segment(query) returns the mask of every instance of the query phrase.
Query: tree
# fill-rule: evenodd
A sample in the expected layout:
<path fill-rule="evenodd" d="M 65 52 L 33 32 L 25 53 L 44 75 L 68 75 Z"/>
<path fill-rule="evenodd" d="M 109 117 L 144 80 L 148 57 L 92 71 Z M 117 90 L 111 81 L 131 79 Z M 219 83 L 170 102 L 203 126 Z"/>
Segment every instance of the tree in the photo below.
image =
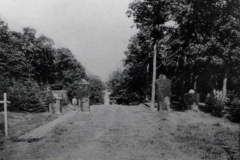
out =
<path fill-rule="evenodd" d="M 36 79 L 40 82 L 46 84 L 52 83 L 50 82 L 53 81 L 51 76 L 54 70 L 54 58 L 55 50 L 53 47 L 54 43 L 53 40 L 43 35 L 42 35 L 36 39 L 36 45 L 39 49 L 36 54 L 34 58 L 35 59 L 34 62 Z"/>
<path fill-rule="evenodd" d="M 127 64 L 127 68 L 122 71 L 123 70 L 118 69 L 112 72 L 112 73 L 109 77 L 107 84 L 108 88 L 111 92 L 111 96 L 116 97 L 118 102 L 124 104 L 128 104 L 132 102 L 137 102 L 142 100 L 142 99 L 145 95 L 145 91 L 144 88 L 146 87 L 141 85 L 145 85 L 145 74 L 142 74 L 143 69 L 144 69 L 141 63 L 138 64 L 134 65 L 131 67 Z"/>
<path fill-rule="evenodd" d="M 152 1 L 148 0 L 142 1 L 134 1 L 129 6 L 128 16 L 132 16 L 137 27 L 140 31 L 138 32 L 147 31 L 148 42 L 149 40 L 153 44 L 157 44 L 158 55 L 161 66 L 159 69 L 167 75 L 171 76 L 174 91 L 180 91 L 182 99 L 185 92 L 194 87 L 193 86 L 197 76 L 198 85 L 206 75 L 205 73 L 209 71 L 209 67 L 216 68 L 212 73 L 208 78 L 209 80 L 205 88 L 212 88 L 216 87 L 220 84 L 226 84 L 228 77 L 228 87 L 231 87 L 235 83 L 240 74 L 236 70 L 239 66 L 239 18 L 240 16 L 238 8 L 240 3 L 239 1 L 225 1 L 221 0 L 199 1 L 195 0 L 191 1 L 185 0 L 178 1 L 174 0 L 166 1 L 156 0 Z M 170 21 L 176 23 L 176 27 L 166 27 L 165 23 Z M 219 83 L 217 79 L 224 79 L 224 82 Z M 222 90 L 226 90 L 224 86 Z"/>
<path fill-rule="evenodd" d="M 223 90 L 227 91 L 226 90 L 226 84 L 227 78 L 232 81 L 233 74 L 231 74 L 235 68 L 239 68 L 235 65 L 239 58 L 239 39 L 240 28 L 239 23 L 240 13 L 238 9 L 237 9 L 240 5 L 240 1 L 231 1 L 213 0 L 209 1 L 193 1 L 187 3 L 188 8 L 183 11 L 176 17 L 176 21 L 179 25 L 178 30 L 178 34 L 176 34 L 176 37 L 180 37 L 184 42 L 183 47 L 188 54 L 186 54 L 186 61 L 193 61 L 194 66 L 200 59 L 207 66 L 217 66 L 222 68 L 215 71 L 212 75 L 217 77 L 219 79 L 224 79 L 222 83 L 223 85 Z M 209 67 L 204 69 L 205 71 L 209 69 Z M 212 88 L 217 87 L 213 85 Z M 204 74 L 201 76 L 205 76 Z"/>
<path fill-rule="evenodd" d="M 1 76 L 17 79 L 23 79 L 30 75 L 26 72 L 31 66 L 28 62 L 26 58 L 24 57 L 24 53 L 19 49 L 21 44 L 20 40 L 22 37 L 21 33 L 13 32 L 9 31 L 8 28 L 7 24 L 5 24 L 5 22 L 0 20 L 0 70 Z"/>
<path fill-rule="evenodd" d="M 57 89 L 64 89 L 69 90 L 70 96 L 71 98 L 75 92 L 71 89 L 69 88 L 75 88 L 73 87 L 77 84 L 73 84 L 76 82 L 76 83 L 80 81 L 82 78 L 86 78 L 86 74 L 85 69 L 76 59 L 69 49 L 65 48 L 61 48 L 56 50 L 54 61 L 54 71 L 52 75 L 52 88 Z M 73 92 L 71 95 L 72 90 Z"/>
<path fill-rule="evenodd" d="M 89 93 L 90 103 L 93 104 L 103 104 L 104 102 L 104 94 L 105 86 L 104 84 L 98 76 L 88 76 L 88 80 L 90 84 L 89 87 Z"/>
<path fill-rule="evenodd" d="M 45 111 L 48 97 L 42 95 L 47 86 L 51 85 L 53 89 L 65 89 L 69 91 L 69 97 L 71 98 L 76 91 L 75 82 L 86 77 L 85 68 L 78 62 L 69 49 L 62 48 L 58 49 L 53 48 L 54 43 L 53 40 L 43 35 L 36 37 L 36 30 L 28 27 L 24 28 L 22 32 L 9 31 L 6 23 L 0 19 L 0 93 L 7 92 L 9 93 L 9 100 L 12 101 L 10 110 L 19 111 Z"/>
<path fill-rule="evenodd" d="M 127 81 L 129 82 L 124 84 L 129 85 L 125 88 L 128 90 L 128 95 L 132 95 L 137 94 L 140 99 L 138 100 L 142 101 L 148 93 L 149 87 L 149 82 L 151 81 L 151 77 L 153 65 L 152 56 L 152 47 L 150 39 L 149 41 L 149 36 L 150 32 L 146 29 L 142 29 L 135 35 L 129 40 L 129 43 L 127 49 L 124 53 L 125 53 L 126 57 L 124 60 L 125 72 L 127 76 Z"/>
<path fill-rule="evenodd" d="M 171 7 L 173 1 L 164 1 L 156 0 L 152 1 L 148 0 L 143 0 L 145 1 L 137 1 L 133 2 L 129 5 L 128 16 L 133 16 L 136 25 L 140 30 L 148 30 L 148 41 L 150 41 L 152 45 L 153 55 L 153 68 L 152 89 L 152 97 L 151 108 L 154 108 L 155 94 L 156 69 L 157 61 L 156 63 L 157 57 L 158 53 L 161 57 L 161 61 L 163 64 L 163 60 L 167 58 L 167 52 L 160 52 L 158 51 L 163 51 L 163 47 L 166 43 L 165 41 L 166 37 L 166 33 L 170 33 L 168 32 L 172 30 L 164 24 L 172 19 Z"/>
<path fill-rule="evenodd" d="M 119 94 L 121 89 L 122 89 L 122 86 L 121 85 L 123 84 L 124 78 L 121 70 L 119 69 L 116 70 L 111 73 L 107 82 L 107 86 L 111 93 L 111 94 L 116 95 L 118 95 Z"/>

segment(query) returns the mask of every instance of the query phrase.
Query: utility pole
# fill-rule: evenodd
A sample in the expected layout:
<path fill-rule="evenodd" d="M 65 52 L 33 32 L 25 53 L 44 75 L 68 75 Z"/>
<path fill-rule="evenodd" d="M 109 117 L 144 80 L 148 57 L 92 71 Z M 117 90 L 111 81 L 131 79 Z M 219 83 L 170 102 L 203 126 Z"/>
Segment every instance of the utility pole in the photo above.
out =
<path fill-rule="evenodd" d="M 145 87 L 146 91 L 145 89 L 146 94 L 145 97 L 146 95 L 145 100 L 146 101 L 148 102 L 149 101 L 148 98 L 148 94 L 147 96 L 148 92 L 148 78 L 149 66 L 149 62 L 146 69 L 146 89 Z"/>
<path fill-rule="evenodd" d="M 151 104 L 150 108 L 153 110 L 155 110 L 155 90 L 156 76 L 156 66 L 157 52 L 157 43 L 156 41 L 154 45 L 154 49 L 153 64 L 153 71 L 152 86 L 152 91 L 151 100 Z"/>

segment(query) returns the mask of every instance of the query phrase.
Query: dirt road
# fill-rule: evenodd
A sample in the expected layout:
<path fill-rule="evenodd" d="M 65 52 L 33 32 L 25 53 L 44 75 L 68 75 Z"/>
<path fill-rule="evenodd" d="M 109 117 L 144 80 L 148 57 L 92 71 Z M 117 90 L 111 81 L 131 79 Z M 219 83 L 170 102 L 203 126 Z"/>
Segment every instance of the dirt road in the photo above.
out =
<path fill-rule="evenodd" d="M 230 135 L 227 142 L 231 142 L 231 146 L 237 146 L 236 142 L 237 134 L 234 133 L 238 130 L 237 125 L 214 118 L 208 115 L 197 113 L 192 113 L 186 118 L 187 113 L 167 112 L 164 111 L 160 113 L 150 111 L 148 108 L 141 106 L 98 105 L 100 106 L 91 106 L 91 113 L 79 113 L 71 119 L 55 127 L 53 131 L 41 140 L 33 142 L 13 142 L 9 140 L 4 149 L 0 154 L 0 158 L 12 160 L 23 159 L 44 159 L 73 160 L 77 159 L 90 160 L 135 159 L 140 160 L 147 159 L 151 159 L 155 160 L 160 159 L 185 159 L 228 159 L 227 152 L 217 143 L 216 134 L 219 133 L 219 137 L 224 136 L 222 134 Z M 208 133 L 204 132 L 204 129 L 208 130 Z M 208 129 L 208 124 L 212 129 Z M 205 118 L 206 122 L 202 122 Z"/>

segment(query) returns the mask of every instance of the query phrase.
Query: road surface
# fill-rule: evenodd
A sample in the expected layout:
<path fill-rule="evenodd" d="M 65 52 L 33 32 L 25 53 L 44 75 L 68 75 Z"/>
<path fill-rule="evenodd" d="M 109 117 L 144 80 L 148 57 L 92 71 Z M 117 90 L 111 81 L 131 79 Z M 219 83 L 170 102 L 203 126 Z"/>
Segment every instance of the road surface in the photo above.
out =
<path fill-rule="evenodd" d="M 104 105 L 109 105 L 110 104 L 110 100 L 109 95 L 110 97 L 110 91 L 109 93 L 106 89 L 105 91 L 104 100 Z"/>
<path fill-rule="evenodd" d="M 190 122 L 201 125 L 209 131 L 207 137 L 214 137 L 219 126 L 215 126 L 216 121 L 213 119 L 204 122 L 203 119 L 209 119 L 210 116 L 203 114 L 204 117 L 198 121 L 200 114 L 196 113 L 188 114 L 189 116 L 185 118 L 187 114 L 178 112 L 152 112 L 149 108 L 142 106 L 101 105 L 97 106 L 91 106 L 91 113 L 78 113 L 69 120 L 58 125 L 44 138 L 38 141 L 28 142 L 13 142 L 9 140 L 4 149 L 0 154 L 0 158 L 12 160 L 29 159 L 80 160 L 109 160 L 120 159 L 129 160 L 133 159 L 140 160 L 150 159 L 154 160 L 161 159 L 165 160 L 170 159 L 178 159 L 186 160 L 202 158 L 211 159 L 225 159 L 227 156 L 223 149 L 217 146 L 212 145 L 211 143 L 216 143 L 216 140 L 208 141 L 209 146 L 206 146 L 206 133 Z M 227 125 L 226 135 L 234 133 Z M 208 123 L 212 129 L 206 128 Z M 184 123 L 186 123 L 188 128 L 185 128 Z M 203 143 L 207 148 L 202 147 Z M 209 151 L 211 145 L 213 149 Z M 197 135 L 200 137 L 193 137 Z"/>

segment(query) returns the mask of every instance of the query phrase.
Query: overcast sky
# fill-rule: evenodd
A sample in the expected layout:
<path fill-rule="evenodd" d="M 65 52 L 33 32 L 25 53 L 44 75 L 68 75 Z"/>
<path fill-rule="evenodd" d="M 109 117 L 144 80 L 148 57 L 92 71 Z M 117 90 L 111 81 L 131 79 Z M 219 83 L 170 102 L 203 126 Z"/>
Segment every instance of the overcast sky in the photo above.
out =
<path fill-rule="evenodd" d="M 128 4 L 134 0 L 0 0 L 0 16 L 8 25 L 10 30 L 21 31 L 23 27 L 30 27 L 37 30 L 37 36 L 43 34 L 48 37 L 53 39 L 55 43 L 55 47 L 64 47 L 69 48 L 78 60 L 84 65 L 88 72 L 100 76 L 102 80 L 106 81 L 110 73 L 117 68 L 122 66 L 121 60 L 125 57 L 123 53 L 127 46 L 129 38 L 137 32 L 135 28 L 130 28 L 133 24 L 132 19 L 127 17 L 126 12 L 128 8 Z"/>

